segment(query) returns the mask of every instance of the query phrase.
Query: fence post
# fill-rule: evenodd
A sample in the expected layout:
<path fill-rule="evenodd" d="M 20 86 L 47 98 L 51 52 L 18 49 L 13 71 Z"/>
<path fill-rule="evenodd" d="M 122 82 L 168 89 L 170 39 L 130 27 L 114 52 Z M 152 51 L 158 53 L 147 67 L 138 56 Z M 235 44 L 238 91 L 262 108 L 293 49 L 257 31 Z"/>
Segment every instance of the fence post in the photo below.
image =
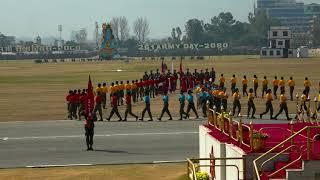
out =
<path fill-rule="evenodd" d="M 310 127 L 307 127 L 307 160 L 310 160 L 310 151 L 311 145 L 310 142 L 311 144 L 310 139 Z"/>

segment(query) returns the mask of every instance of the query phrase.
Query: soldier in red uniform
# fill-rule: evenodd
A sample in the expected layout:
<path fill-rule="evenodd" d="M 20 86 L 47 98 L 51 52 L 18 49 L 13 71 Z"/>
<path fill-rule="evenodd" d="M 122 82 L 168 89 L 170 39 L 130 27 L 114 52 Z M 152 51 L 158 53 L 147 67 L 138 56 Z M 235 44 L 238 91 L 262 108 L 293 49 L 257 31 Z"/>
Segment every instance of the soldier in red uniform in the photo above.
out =
<path fill-rule="evenodd" d="M 72 119 L 71 113 L 72 115 L 71 110 L 71 100 L 73 92 L 72 90 L 69 90 L 69 93 L 66 97 L 67 105 L 68 119 Z"/>
<path fill-rule="evenodd" d="M 114 114 L 115 113 L 119 118 L 118 122 L 119 121 L 122 121 L 122 119 L 118 111 L 118 107 L 117 100 L 118 102 L 117 98 L 117 94 L 115 93 L 112 94 L 111 103 L 112 109 L 108 118 L 107 119 L 109 122 L 110 120 Z"/>
<path fill-rule="evenodd" d="M 183 93 L 187 92 L 188 87 L 187 86 L 187 78 L 184 74 L 183 71 L 180 76 L 180 86 L 181 90 Z"/>

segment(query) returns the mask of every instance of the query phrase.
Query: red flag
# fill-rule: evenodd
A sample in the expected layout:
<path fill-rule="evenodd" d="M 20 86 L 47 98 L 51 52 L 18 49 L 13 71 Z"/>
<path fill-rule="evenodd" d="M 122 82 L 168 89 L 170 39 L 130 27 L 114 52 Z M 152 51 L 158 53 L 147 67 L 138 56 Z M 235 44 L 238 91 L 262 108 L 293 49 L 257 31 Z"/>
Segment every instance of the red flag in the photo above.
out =
<path fill-rule="evenodd" d="M 182 58 L 181 56 L 180 63 L 180 73 L 184 72 L 183 71 L 182 66 Z"/>
<path fill-rule="evenodd" d="M 89 74 L 88 89 L 88 90 L 85 103 L 85 114 L 87 118 L 87 120 L 93 120 L 93 116 L 94 104 L 94 99 L 93 88 L 90 76 Z"/>

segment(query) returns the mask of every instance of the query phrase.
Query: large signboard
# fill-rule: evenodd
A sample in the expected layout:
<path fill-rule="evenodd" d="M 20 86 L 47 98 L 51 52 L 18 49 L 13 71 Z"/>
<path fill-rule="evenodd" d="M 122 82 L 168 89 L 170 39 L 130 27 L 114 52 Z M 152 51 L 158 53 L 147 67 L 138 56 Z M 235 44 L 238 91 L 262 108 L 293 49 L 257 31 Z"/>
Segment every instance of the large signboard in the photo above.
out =
<path fill-rule="evenodd" d="M 27 46 L 23 46 L 21 45 L 4 47 L 0 47 L 0 52 L 14 52 L 18 53 L 35 52 L 44 52 L 61 51 L 77 51 L 81 50 L 80 46 L 51 46 L 39 45 L 33 44 L 35 45 Z"/>
<path fill-rule="evenodd" d="M 229 47 L 229 44 L 227 43 L 192 43 L 174 44 L 168 43 L 166 44 L 142 44 L 138 46 L 138 50 L 143 51 L 153 51 L 168 50 L 172 50 L 181 49 L 190 50 L 209 49 L 224 49 Z"/>

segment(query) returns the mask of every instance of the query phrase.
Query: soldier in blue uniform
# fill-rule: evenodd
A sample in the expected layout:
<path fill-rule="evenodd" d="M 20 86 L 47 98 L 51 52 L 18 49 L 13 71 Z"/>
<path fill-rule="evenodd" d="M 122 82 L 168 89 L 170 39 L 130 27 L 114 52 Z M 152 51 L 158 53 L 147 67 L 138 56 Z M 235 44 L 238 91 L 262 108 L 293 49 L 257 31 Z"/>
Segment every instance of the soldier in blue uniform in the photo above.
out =
<path fill-rule="evenodd" d="M 172 120 L 172 118 L 171 114 L 169 110 L 169 98 L 167 92 L 168 91 L 164 92 L 164 94 L 162 98 L 164 105 L 159 119 L 158 117 L 158 119 L 160 122 L 165 112 L 169 115 L 170 119 L 169 117 L 169 120 Z"/>

